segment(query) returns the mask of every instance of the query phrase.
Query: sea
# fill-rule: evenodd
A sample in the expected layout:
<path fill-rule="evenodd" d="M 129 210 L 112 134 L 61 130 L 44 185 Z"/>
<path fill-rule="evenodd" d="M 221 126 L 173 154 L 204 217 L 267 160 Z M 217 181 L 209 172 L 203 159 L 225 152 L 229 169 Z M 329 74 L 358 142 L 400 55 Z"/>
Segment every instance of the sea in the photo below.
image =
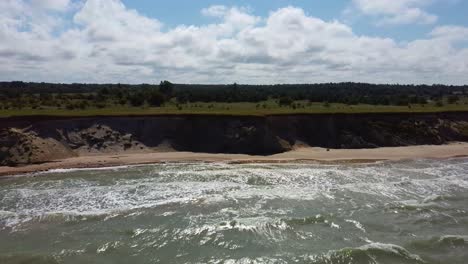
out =
<path fill-rule="evenodd" d="M 400 264 L 468 264 L 468 159 L 459 159 L 390 161 L 365 164 L 344 163 L 336 164 L 302 163 L 269 164 L 175 163 L 94 169 L 65 169 L 0 179 L 0 263 L 110 263 L 247 263 Z"/>

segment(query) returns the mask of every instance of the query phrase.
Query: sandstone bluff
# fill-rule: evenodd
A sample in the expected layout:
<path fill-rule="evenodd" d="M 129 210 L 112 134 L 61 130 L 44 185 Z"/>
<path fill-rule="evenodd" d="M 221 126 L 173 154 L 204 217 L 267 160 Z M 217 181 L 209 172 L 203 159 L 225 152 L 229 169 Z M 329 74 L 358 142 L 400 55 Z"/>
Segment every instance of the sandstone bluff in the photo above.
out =
<path fill-rule="evenodd" d="M 350 149 L 421 145 L 429 144 L 437 145 L 455 141 L 468 141 L 468 113 L 460 112 L 451 113 L 409 114 L 334 114 L 255 116 L 176 115 L 160 116 L 137 116 L 75 117 L 22 117 L 2 118 L 0 124 L 0 165 L 17 165 L 39 163 L 76 156 L 115 153 L 135 153 L 177 151 L 185 151 L 211 153 L 231 153 L 265 155 L 285 152 L 297 147 L 308 146 L 340 149 L 345 148 Z"/>

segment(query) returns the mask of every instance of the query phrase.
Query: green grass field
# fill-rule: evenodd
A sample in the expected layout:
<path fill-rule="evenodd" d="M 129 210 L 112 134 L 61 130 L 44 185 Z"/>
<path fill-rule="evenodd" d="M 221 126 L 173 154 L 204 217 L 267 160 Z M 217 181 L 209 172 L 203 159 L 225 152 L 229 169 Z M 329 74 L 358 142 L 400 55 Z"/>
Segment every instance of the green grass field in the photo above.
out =
<path fill-rule="evenodd" d="M 52 108 L 42 107 L 38 109 L 27 108 L 17 109 L 4 109 L 0 110 L 0 117 L 25 116 L 90 116 L 149 115 L 196 114 L 229 115 L 244 115 L 259 116 L 285 114 L 311 114 L 334 113 L 411 113 L 464 111 L 468 111 L 468 106 L 465 102 L 451 105 L 446 105 L 439 107 L 433 104 L 404 106 L 363 105 L 331 104 L 327 106 L 322 103 L 309 103 L 305 101 L 298 101 L 294 103 L 296 107 L 285 106 L 281 108 L 275 101 L 267 101 L 259 103 L 194 103 L 177 105 L 172 103 L 169 103 L 161 107 L 140 107 L 118 106 L 110 106 L 103 108 L 96 108 L 90 107 L 82 110 L 78 109 L 71 110 L 62 108 Z"/>

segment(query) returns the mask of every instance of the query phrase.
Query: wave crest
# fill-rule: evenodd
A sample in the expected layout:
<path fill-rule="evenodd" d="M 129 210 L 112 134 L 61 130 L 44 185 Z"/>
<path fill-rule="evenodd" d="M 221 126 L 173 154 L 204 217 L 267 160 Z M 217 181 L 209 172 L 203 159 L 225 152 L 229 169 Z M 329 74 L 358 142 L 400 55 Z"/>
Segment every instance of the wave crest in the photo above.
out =
<path fill-rule="evenodd" d="M 331 251 L 326 254 L 308 257 L 308 262 L 315 264 L 345 264 L 371 263 L 375 264 L 386 263 L 413 264 L 421 264 L 425 263 L 419 256 L 411 253 L 401 246 L 390 244 L 376 243 L 372 243 L 356 248 L 346 248 L 335 251 Z"/>

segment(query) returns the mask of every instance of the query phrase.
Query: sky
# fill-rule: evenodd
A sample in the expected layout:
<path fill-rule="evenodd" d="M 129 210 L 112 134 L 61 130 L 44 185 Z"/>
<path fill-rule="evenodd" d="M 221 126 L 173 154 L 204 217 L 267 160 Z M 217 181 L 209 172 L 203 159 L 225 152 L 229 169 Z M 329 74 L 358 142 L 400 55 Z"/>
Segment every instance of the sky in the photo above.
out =
<path fill-rule="evenodd" d="M 277 0 L 236 1 L 180 0 L 163 1 L 145 0 L 0 0 L 0 81 L 20 80 L 24 81 L 70 83 L 158 83 L 163 80 L 179 83 L 233 83 L 252 84 L 354 82 L 416 84 L 468 84 L 468 0 L 299 0 L 295 1 Z"/>

